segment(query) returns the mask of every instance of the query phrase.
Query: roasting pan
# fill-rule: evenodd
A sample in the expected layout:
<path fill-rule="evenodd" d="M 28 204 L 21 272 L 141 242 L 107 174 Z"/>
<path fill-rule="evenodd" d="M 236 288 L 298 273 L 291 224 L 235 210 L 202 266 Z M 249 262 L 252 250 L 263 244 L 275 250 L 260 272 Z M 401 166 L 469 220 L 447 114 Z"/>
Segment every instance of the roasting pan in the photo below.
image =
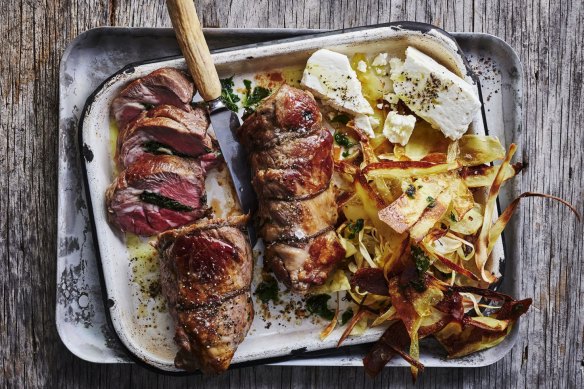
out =
<path fill-rule="evenodd" d="M 155 368 L 168 372 L 177 372 L 172 363 L 177 349 L 173 341 L 173 325 L 160 296 L 152 298 L 139 278 L 154 280 L 158 276 L 155 262 L 133 261 L 142 246 L 130 244 L 106 222 L 104 192 L 115 175 L 112 156 L 112 132 L 110 128 L 109 106 L 116 93 L 128 82 L 161 67 L 187 68 L 181 56 L 130 64 L 106 80 L 88 99 L 79 123 L 79 149 L 82 155 L 82 163 L 101 279 L 106 301 L 106 314 L 120 341 L 135 359 Z M 324 47 L 345 53 L 385 51 L 395 56 L 410 44 L 430 54 L 440 62 L 478 86 L 471 70 L 455 40 L 442 30 L 426 24 L 407 22 L 398 22 L 389 24 L 302 36 L 295 38 L 215 51 L 212 56 L 221 77 L 233 76 L 237 85 L 245 78 L 252 79 L 255 74 L 277 69 L 301 67 L 312 52 Z M 323 356 L 332 351 L 343 329 L 338 327 L 326 341 L 320 341 L 318 335 L 326 324 L 317 320 L 298 320 L 293 317 L 277 315 L 282 306 L 270 307 L 269 312 L 262 312 L 256 300 L 256 317 L 247 338 L 240 346 L 233 359 L 233 365 L 261 364 L 304 355 L 316 351 Z M 421 362 L 428 366 L 461 366 L 445 358 L 445 354 L 436 343 L 429 341 L 422 344 Z M 511 348 L 513 342 L 504 342 L 496 348 L 466 357 L 464 365 L 478 366 L 494 362 Z M 348 346 L 376 341 L 386 328 L 380 327 L 368 330 L 364 335 L 351 337 L 344 343 Z M 211 176 L 206 182 L 210 200 L 215 198 L 225 206 L 233 200 L 214 183 L 215 176 Z M 473 122 L 471 132 L 481 134 L 487 133 L 484 109 Z M 503 246 L 500 242 L 493 251 L 494 265 L 504 264 Z M 281 293 L 283 303 L 299 303 L 298 298 L 290 298 Z M 389 364 L 407 366 L 406 362 L 394 358 Z"/>

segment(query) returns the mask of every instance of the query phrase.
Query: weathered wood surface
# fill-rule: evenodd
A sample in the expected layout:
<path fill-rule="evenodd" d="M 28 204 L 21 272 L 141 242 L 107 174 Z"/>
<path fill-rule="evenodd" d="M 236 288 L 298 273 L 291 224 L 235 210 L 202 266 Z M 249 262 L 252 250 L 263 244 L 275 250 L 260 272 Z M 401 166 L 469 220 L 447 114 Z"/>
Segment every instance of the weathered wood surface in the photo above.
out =
<path fill-rule="evenodd" d="M 54 322 L 55 290 L 57 125 L 59 60 L 68 42 L 81 32 L 96 26 L 171 26 L 162 0 L 56 1 L 3 1 L 0 8 L 2 47 L 0 58 L 0 164 L 0 276 L 1 290 L 0 327 L 1 383 L 13 387 L 210 387 L 386 387 L 413 386 L 407 369 L 387 369 L 375 380 L 368 379 L 361 368 L 256 367 L 237 370 L 216 378 L 159 376 L 139 366 L 88 364 L 71 355 L 59 341 Z M 428 21 L 448 30 L 486 32 L 502 37 L 517 51 L 524 65 L 524 127 L 518 140 L 528 166 L 522 180 L 523 189 L 546 192 L 563 197 L 583 210 L 584 93 L 582 86 L 584 66 L 584 6 L 581 0 L 494 0 L 286 1 L 198 0 L 197 5 L 204 26 L 227 27 L 276 27 L 339 28 L 402 20 Z M 584 264 L 583 227 L 557 205 L 528 199 L 518 217 L 523 225 L 521 297 L 533 296 L 534 306 L 522 322 L 520 339 L 511 353 L 492 366 L 474 369 L 426 369 L 418 383 L 418 387 L 584 387 Z"/>

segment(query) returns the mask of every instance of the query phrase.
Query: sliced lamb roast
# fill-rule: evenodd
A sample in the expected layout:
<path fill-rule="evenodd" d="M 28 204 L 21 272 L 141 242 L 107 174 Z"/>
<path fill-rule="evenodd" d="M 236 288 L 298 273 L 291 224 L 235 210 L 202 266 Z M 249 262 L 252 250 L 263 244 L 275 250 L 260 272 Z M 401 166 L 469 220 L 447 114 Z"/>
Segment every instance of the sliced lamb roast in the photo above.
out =
<path fill-rule="evenodd" d="M 260 235 L 266 243 L 265 260 L 280 280 L 297 292 L 306 292 L 312 285 L 321 285 L 338 262 L 344 258 L 344 251 L 333 229 L 338 217 L 333 188 L 330 182 L 333 173 L 332 136 L 322 125 L 322 117 L 317 105 L 311 94 L 284 84 L 280 89 L 262 103 L 254 113 L 248 117 L 238 131 L 238 138 L 250 154 L 253 184 L 259 200 L 258 221 Z"/>
<path fill-rule="evenodd" d="M 119 129 L 123 128 L 133 119 L 150 107 L 165 104 L 171 105 L 187 111 L 195 92 L 194 85 L 190 77 L 178 69 L 170 68 L 164 68 L 155 71 L 143 77 L 132 82 L 127 86 L 120 93 L 112 102 L 112 115 L 115 119 Z"/>
<path fill-rule="evenodd" d="M 148 155 L 141 158 L 120 173 L 107 190 L 106 197 L 109 221 L 122 231 L 126 231 L 145 236 L 150 236 L 174 227 L 181 226 L 198 219 L 207 213 L 204 177 L 204 172 L 198 161 L 167 155 Z"/>
<path fill-rule="evenodd" d="M 168 154 L 189 157 L 198 157 L 204 154 L 213 153 L 213 141 L 207 132 L 209 121 L 206 111 L 202 108 L 188 108 L 184 110 L 168 105 L 162 105 L 144 112 L 132 121 L 118 134 L 118 150 L 116 158 L 119 166 L 123 168 L 128 166 L 145 154 Z"/>
<path fill-rule="evenodd" d="M 161 283 L 162 292 L 166 297 L 170 313 L 175 322 L 175 339 L 180 349 L 175 358 L 175 366 L 188 370 L 199 369 L 206 373 L 219 373 L 227 369 L 236 350 L 249 330 L 254 314 L 250 291 L 253 263 L 252 251 L 245 234 L 241 230 L 247 221 L 248 216 L 239 216 L 226 219 L 204 220 L 182 228 L 165 232 L 159 236 L 157 247 L 160 259 Z"/>

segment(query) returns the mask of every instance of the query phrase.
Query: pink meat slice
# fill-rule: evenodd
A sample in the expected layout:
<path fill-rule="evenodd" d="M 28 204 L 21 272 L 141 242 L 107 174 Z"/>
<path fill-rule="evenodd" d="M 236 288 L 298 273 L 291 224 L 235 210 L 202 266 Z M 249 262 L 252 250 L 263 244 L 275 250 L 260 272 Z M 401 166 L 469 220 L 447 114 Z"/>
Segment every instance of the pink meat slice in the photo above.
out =
<path fill-rule="evenodd" d="M 165 104 L 171 105 L 184 110 L 187 110 L 195 92 L 194 84 L 190 78 L 180 70 L 172 68 L 162 68 L 132 82 L 122 90 L 118 96 L 113 100 L 111 111 L 112 115 L 115 119 L 119 129 L 123 128 L 133 119 L 139 115 L 149 107 Z"/>
<path fill-rule="evenodd" d="M 207 211 L 203 169 L 198 161 L 167 155 L 149 155 L 141 158 L 121 172 L 106 192 L 106 199 L 109 222 L 121 230 L 144 236 L 151 236 L 171 228 L 182 226 L 198 219 L 205 215 Z M 169 206 L 157 204 L 144 200 L 143 196 L 162 198 L 175 202 Z"/>

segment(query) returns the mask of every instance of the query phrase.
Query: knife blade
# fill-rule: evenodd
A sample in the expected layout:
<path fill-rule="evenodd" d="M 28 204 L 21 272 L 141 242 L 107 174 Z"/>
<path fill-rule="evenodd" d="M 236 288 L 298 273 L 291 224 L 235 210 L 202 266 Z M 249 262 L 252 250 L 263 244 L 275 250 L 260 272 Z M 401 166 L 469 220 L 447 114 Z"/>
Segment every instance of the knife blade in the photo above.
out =
<path fill-rule="evenodd" d="M 167 0 L 167 6 L 179 45 L 200 96 L 206 101 L 209 110 L 211 122 L 223 156 L 228 167 L 243 213 L 253 212 L 256 204 L 255 193 L 251 185 L 250 170 L 247 161 L 247 155 L 235 138 L 234 133 L 240 123 L 238 117 L 226 107 L 221 98 L 221 84 L 207 44 L 192 0 Z M 255 244 L 256 236 L 251 221 L 248 225 L 248 232 L 252 248 Z"/>

